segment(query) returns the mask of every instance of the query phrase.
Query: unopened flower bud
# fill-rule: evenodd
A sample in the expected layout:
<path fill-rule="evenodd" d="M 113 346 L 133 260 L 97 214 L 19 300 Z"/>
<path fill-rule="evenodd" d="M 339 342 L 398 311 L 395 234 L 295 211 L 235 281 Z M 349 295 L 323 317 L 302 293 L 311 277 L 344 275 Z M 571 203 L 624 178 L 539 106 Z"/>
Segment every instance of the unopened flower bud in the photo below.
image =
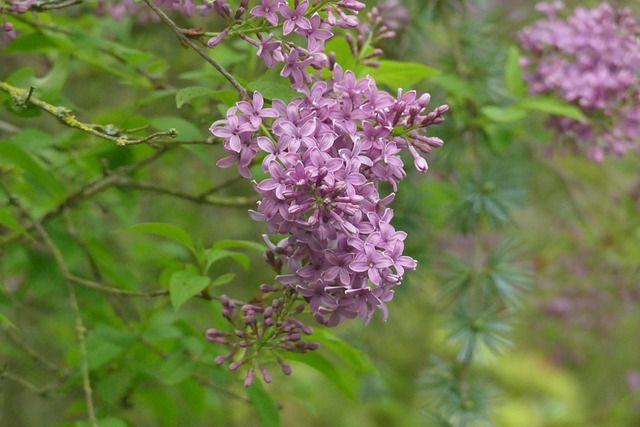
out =
<path fill-rule="evenodd" d="M 270 383 L 272 381 L 272 377 L 271 376 L 264 365 L 260 364 L 259 367 L 260 370 L 263 378 L 266 383 Z"/>
<path fill-rule="evenodd" d="M 247 359 L 243 359 L 241 360 L 232 362 L 229 366 L 229 369 L 232 371 L 238 370 L 237 369 L 248 361 Z"/>
<path fill-rule="evenodd" d="M 244 14 L 246 12 L 246 8 L 242 6 L 240 6 L 236 11 L 234 18 L 235 20 L 239 20 Z"/>
<path fill-rule="evenodd" d="M 245 378 L 244 385 L 244 387 L 248 387 L 251 386 L 252 383 L 254 378 L 254 369 L 253 367 L 249 368 L 249 369 Z"/>
<path fill-rule="evenodd" d="M 234 351 L 227 354 L 218 356 L 214 359 L 214 363 L 218 365 L 220 365 L 224 363 L 227 360 L 234 356 L 236 352 Z"/>
<path fill-rule="evenodd" d="M 216 36 L 209 39 L 207 43 L 207 44 L 210 48 L 214 48 L 215 47 L 228 35 L 229 30 L 227 27 L 226 29 Z"/>
<path fill-rule="evenodd" d="M 424 108 L 429 104 L 431 97 L 431 95 L 427 93 L 425 93 L 419 97 L 418 102 L 419 105 Z"/>
<path fill-rule="evenodd" d="M 261 292 L 265 293 L 276 292 L 280 290 L 280 288 L 267 284 L 261 284 L 259 288 Z M 265 313 L 266 315 L 266 310 Z"/>
<path fill-rule="evenodd" d="M 280 357 L 277 357 L 277 360 L 279 364 L 281 367 L 282 371 L 285 375 L 289 375 L 292 373 L 292 369 L 290 365 L 286 364 Z"/>

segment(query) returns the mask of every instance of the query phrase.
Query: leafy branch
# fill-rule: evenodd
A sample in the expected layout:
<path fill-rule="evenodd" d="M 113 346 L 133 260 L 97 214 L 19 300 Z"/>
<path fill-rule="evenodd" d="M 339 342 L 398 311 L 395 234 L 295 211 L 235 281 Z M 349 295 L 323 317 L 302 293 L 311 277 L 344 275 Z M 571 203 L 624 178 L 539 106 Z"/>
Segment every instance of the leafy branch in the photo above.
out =
<path fill-rule="evenodd" d="M 19 107 L 28 105 L 32 105 L 50 114 L 58 119 L 64 124 L 72 128 L 78 129 L 98 137 L 115 143 L 119 146 L 133 145 L 137 144 L 148 143 L 162 144 L 164 141 L 157 141 L 158 138 L 166 136 L 175 137 L 179 134 L 176 129 L 170 129 L 167 131 L 153 133 L 143 138 L 139 138 L 129 135 L 120 133 L 118 129 L 109 125 L 105 126 L 93 124 L 87 124 L 78 120 L 72 110 L 61 106 L 55 106 L 33 96 L 34 87 L 27 90 L 18 88 L 0 80 L 0 89 L 10 95 L 14 104 Z"/>
<path fill-rule="evenodd" d="M 31 217 L 30 213 L 22 206 L 18 199 L 11 194 L 4 185 L 0 184 L 0 188 L 7 194 L 12 204 L 22 213 L 31 220 L 34 228 L 40 236 L 44 244 L 51 252 L 58 267 L 63 274 L 69 295 L 69 301 L 75 317 L 76 336 L 78 341 L 83 387 L 87 409 L 87 416 L 92 427 L 98 427 L 93 398 L 93 392 L 89 375 L 89 369 L 87 349 L 85 335 L 87 330 L 82 319 L 77 296 L 73 284 L 67 279 L 71 274 L 69 269 L 60 250 L 54 242 L 46 230 L 40 222 Z"/>
<path fill-rule="evenodd" d="M 236 90 L 243 101 L 250 101 L 250 98 L 246 89 L 219 63 L 215 60 L 199 45 L 185 35 L 185 30 L 181 28 L 158 7 L 154 3 L 152 0 L 144 0 L 145 3 L 159 16 L 161 20 L 173 30 L 183 45 L 191 48 L 200 56 L 226 78 L 229 82 Z"/>

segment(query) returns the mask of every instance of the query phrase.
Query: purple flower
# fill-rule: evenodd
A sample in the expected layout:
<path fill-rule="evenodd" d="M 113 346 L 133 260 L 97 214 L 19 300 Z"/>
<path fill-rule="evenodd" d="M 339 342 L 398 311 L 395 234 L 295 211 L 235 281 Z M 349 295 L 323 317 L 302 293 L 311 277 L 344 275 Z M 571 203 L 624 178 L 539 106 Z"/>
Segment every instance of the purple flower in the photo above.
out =
<path fill-rule="evenodd" d="M 305 0 L 299 4 L 293 9 L 283 3 L 280 7 L 280 13 L 285 18 L 285 22 L 283 24 L 283 35 L 288 35 L 297 27 L 304 29 L 311 29 L 311 23 L 304 15 L 308 7 L 308 1 Z"/>
<path fill-rule="evenodd" d="M 278 25 L 278 16 L 276 13 L 279 9 L 282 4 L 282 0 L 261 0 L 261 4 L 254 7 L 250 12 L 250 14 L 257 17 L 264 16 L 268 22 L 272 25 Z"/>
<path fill-rule="evenodd" d="M 381 279 L 380 272 L 379 270 L 387 268 L 393 264 L 392 260 L 381 252 L 375 249 L 373 245 L 366 243 L 364 245 L 364 252 L 358 253 L 353 261 L 350 265 L 351 269 L 356 272 L 367 272 L 369 279 L 376 285 L 381 285 Z"/>
<path fill-rule="evenodd" d="M 297 28 L 295 32 L 304 36 L 308 38 L 308 49 L 313 50 L 321 46 L 325 41 L 334 35 L 328 30 L 320 28 L 321 22 L 321 18 L 316 12 L 309 20 L 310 24 L 308 28 L 301 27 Z"/>
<path fill-rule="evenodd" d="M 263 108 L 264 104 L 264 98 L 257 90 L 253 95 L 253 102 L 251 103 L 243 101 L 237 103 L 237 107 L 244 113 L 249 116 L 249 122 L 257 129 L 262 122 L 262 118 L 274 118 L 278 116 L 278 114 L 274 108 Z"/>
<path fill-rule="evenodd" d="M 313 60 L 309 58 L 299 61 L 299 51 L 294 49 L 286 57 L 286 63 L 280 74 L 283 77 L 289 77 L 294 87 L 300 87 L 305 83 L 310 83 L 310 78 L 305 68 L 310 65 Z"/>

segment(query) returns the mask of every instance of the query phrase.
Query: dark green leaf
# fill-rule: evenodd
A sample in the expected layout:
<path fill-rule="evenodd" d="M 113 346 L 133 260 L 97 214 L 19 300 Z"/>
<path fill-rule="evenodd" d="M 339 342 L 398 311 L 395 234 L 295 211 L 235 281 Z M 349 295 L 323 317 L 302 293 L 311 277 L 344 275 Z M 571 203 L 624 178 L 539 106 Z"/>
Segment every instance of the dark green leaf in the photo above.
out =
<path fill-rule="evenodd" d="M 167 360 L 160 366 L 157 377 L 166 384 L 171 385 L 179 384 L 192 376 L 196 370 L 197 367 L 195 362 L 187 356 L 181 354 L 177 354 Z"/>
<path fill-rule="evenodd" d="M 284 356 L 287 360 L 293 360 L 308 365 L 322 374 L 349 398 L 355 401 L 356 400 L 356 384 L 346 381 L 344 376 L 336 367 L 333 363 L 323 356 L 316 352 L 312 352 L 303 354 L 291 352 L 287 352 Z"/>
<path fill-rule="evenodd" d="M 207 277 L 201 276 L 189 269 L 176 272 L 171 277 L 169 282 L 170 288 L 170 295 L 172 304 L 175 310 L 176 310 L 188 300 L 192 297 L 205 289 L 209 284 L 211 280 Z"/>
<path fill-rule="evenodd" d="M 399 88 L 409 89 L 416 84 L 425 78 L 439 74 L 441 73 L 437 70 L 419 63 L 404 62 L 389 60 L 381 60 L 379 68 L 369 68 L 365 71 L 372 76 L 378 83 L 382 83 L 394 89 Z"/>
<path fill-rule="evenodd" d="M 208 249 L 204 251 L 204 255 L 206 263 L 206 270 L 208 271 L 209 267 L 215 262 L 230 257 L 240 264 L 246 271 L 249 267 L 249 257 L 246 255 L 241 253 L 233 252 L 222 249 Z"/>
<path fill-rule="evenodd" d="M 8 46 L 4 47 L 3 54 L 17 53 L 43 53 L 48 52 L 57 47 L 56 44 L 50 40 L 48 36 L 47 36 L 39 32 L 37 33 L 33 33 L 23 34 L 18 37 L 12 42 Z"/>
<path fill-rule="evenodd" d="M 217 90 L 212 92 L 213 96 L 221 101 L 225 105 L 229 107 L 233 106 L 239 100 L 238 92 L 233 90 Z"/>
<path fill-rule="evenodd" d="M 86 344 L 88 357 L 89 367 L 92 371 L 114 360 L 119 357 L 127 350 L 134 339 L 132 335 L 118 330 L 106 325 L 100 325 L 87 335 Z"/>
<path fill-rule="evenodd" d="M 263 427 L 280 427 L 280 415 L 277 407 L 269 395 L 264 389 L 261 383 L 256 380 L 251 386 L 247 388 L 247 393 L 255 409 Z"/>
<path fill-rule="evenodd" d="M 378 371 L 367 354 L 356 348 L 340 338 L 331 330 L 326 328 L 315 328 L 313 333 L 311 339 L 320 343 L 322 348 L 328 348 L 337 354 L 348 364 L 355 370 L 360 372 L 377 373 Z"/>
<path fill-rule="evenodd" d="M 186 87 L 178 90 L 175 96 L 177 108 L 181 108 L 184 104 L 195 98 L 203 96 L 211 95 L 215 92 L 208 88 L 200 86 L 193 86 L 191 87 Z"/>
<path fill-rule="evenodd" d="M 24 170 L 33 181 L 33 187 L 39 190 L 46 190 L 49 194 L 58 198 L 63 196 L 62 185 L 37 162 L 32 156 L 16 145 L 8 141 L 0 141 L 0 164 L 13 164 Z"/>
<path fill-rule="evenodd" d="M 247 88 L 250 91 L 257 91 L 261 93 L 263 97 L 270 100 L 275 99 L 280 99 L 286 102 L 288 102 L 299 94 L 295 90 L 291 88 L 291 84 L 288 79 L 281 77 L 276 71 L 268 70 L 257 80 L 248 83 Z"/>

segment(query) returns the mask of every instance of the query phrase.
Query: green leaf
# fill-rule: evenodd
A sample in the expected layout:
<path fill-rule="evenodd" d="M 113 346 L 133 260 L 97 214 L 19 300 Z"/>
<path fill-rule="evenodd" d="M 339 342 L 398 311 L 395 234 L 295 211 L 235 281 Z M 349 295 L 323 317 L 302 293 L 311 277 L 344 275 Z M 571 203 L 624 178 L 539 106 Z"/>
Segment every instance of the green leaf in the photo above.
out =
<path fill-rule="evenodd" d="M 505 83 L 510 92 L 515 96 L 519 98 L 526 96 L 527 89 L 526 87 L 526 83 L 522 75 L 522 70 L 520 64 L 520 59 L 521 55 L 517 48 L 511 46 L 508 51 L 506 64 L 505 67 Z"/>
<path fill-rule="evenodd" d="M 92 371 L 120 357 L 130 346 L 134 339 L 131 334 L 117 330 L 107 325 L 99 325 L 87 335 L 86 343 L 89 367 Z"/>
<path fill-rule="evenodd" d="M 589 120 L 584 114 L 580 108 L 566 101 L 557 98 L 540 96 L 538 97 L 531 97 L 525 98 L 516 103 L 515 106 L 528 110 L 534 110 L 554 115 L 563 116 L 585 122 Z"/>
<path fill-rule="evenodd" d="M 173 393 L 169 394 L 172 390 L 165 387 L 160 388 L 152 384 L 149 387 L 139 386 L 134 389 L 132 399 L 134 401 L 139 401 L 142 405 L 140 409 L 151 412 L 155 417 L 154 424 L 158 426 L 174 426 L 178 425 L 178 406 L 177 408 L 178 401 Z"/>
<path fill-rule="evenodd" d="M 283 355 L 286 360 L 293 360 L 307 365 L 321 373 L 331 382 L 335 385 L 349 398 L 355 401 L 357 400 L 355 383 L 345 381 L 345 376 L 340 373 L 333 363 L 323 356 L 316 352 L 304 353 L 305 354 L 291 352 L 287 352 L 286 355 Z"/>
<path fill-rule="evenodd" d="M 1 313 L 0 314 L 0 323 L 4 324 L 15 329 L 17 329 L 17 327 L 5 316 Z"/>
<path fill-rule="evenodd" d="M 177 271 L 171 277 L 169 282 L 170 288 L 170 296 L 172 304 L 175 310 L 177 310 L 189 299 L 203 290 L 209 285 L 210 281 L 208 277 L 201 276 L 191 269 Z"/>
<path fill-rule="evenodd" d="M 4 48 L 3 54 L 20 53 L 46 53 L 56 48 L 56 44 L 50 40 L 47 36 L 40 32 L 36 33 L 29 33 L 21 35 Z"/>
<path fill-rule="evenodd" d="M 356 61 L 352 54 L 351 49 L 348 43 L 344 37 L 333 37 L 329 39 L 325 45 L 325 53 L 334 52 L 336 55 L 337 64 L 338 62 L 344 70 L 354 70 L 356 67 Z"/>
<path fill-rule="evenodd" d="M 251 241 L 238 240 L 226 239 L 215 241 L 212 247 L 214 249 L 219 249 L 224 248 L 235 247 L 248 248 L 253 249 L 263 254 L 267 249 L 266 245 L 259 243 Z"/>
<path fill-rule="evenodd" d="M 70 60 L 68 55 L 58 54 L 53 58 L 53 66 L 49 72 L 44 77 L 35 79 L 30 85 L 35 87 L 34 95 L 42 99 L 49 100 L 54 103 L 60 95 L 69 75 L 70 65 Z"/>
<path fill-rule="evenodd" d="M 23 105 L 17 105 L 12 101 L 7 98 L 4 102 L 5 108 L 12 113 L 20 117 L 29 118 L 37 117 L 42 114 L 42 110 L 35 106 L 31 104 Z"/>
<path fill-rule="evenodd" d="M 175 96 L 177 108 L 181 108 L 184 104 L 195 98 L 203 96 L 211 95 L 214 91 L 208 88 L 199 86 L 192 86 L 190 87 L 186 87 L 178 90 Z"/>
<path fill-rule="evenodd" d="M 212 92 L 212 95 L 221 101 L 228 107 L 235 105 L 239 98 L 237 91 L 233 90 L 217 90 Z"/>
<path fill-rule="evenodd" d="M 381 60 L 379 68 L 368 68 L 367 73 L 371 75 L 378 83 L 382 83 L 392 88 L 403 88 L 408 89 L 425 78 L 439 74 L 441 73 L 437 70 L 419 63 L 394 61 L 392 60 Z"/>
<path fill-rule="evenodd" d="M 18 146 L 8 141 L 0 141 L 0 164 L 12 164 L 17 166 L 24 170 L 33 181 L 32 186 L 38 190 L 44 189 L 51 195 L 57 198 L 63 197 L 63 193 L 62 186 L 57 179 L 49 173 L 28 153 Z"/>
<path fill-rule="evenodd" d="M 277 407 L 269 395 L 264 389 L 262 385 L 259 381 L 254 381 L 252 385 L 247 388 L 247 393 L 251 402 L 256 410 L 258 416 L 263 426 L 264 427 L 280 427 L 280 415 Z"/>
<path fill-rule="evenodd" d="M 182 229 L 172 224 L 155 222 L 151 222 L 147 223 L 143 223 L 134 225 L 121 230 L 127 232 L 144 232 L 158 235 L 177 241 L 193 251 L 194 247 L 191 237 Z"/>
<path fill-rule="evenodd" d="M 226 273 L 216 278 L 211 284 L 211 286 L 220 286 L 226 284 L 230 282 L 234 279 L 236 275 L 233 273 Z"/>
<path fill-rule="evenodd" d="M 289 80 L 280 76 L 275 70 L 267 70 L 259 79 L 248 83 L 246 88 L 250 91 L 258 91 L 267 99 L 280 99 L 287 103 L 299 94 L 295 90 L 291 88 L 291 84 Z"/>
<path fill-rule="evenodd" d="M 98 424 L 101 427 L 126 427 L 130 426 L 123 420 L 119 418 L 110 417 L 108 418 L 99 419 Z"/>
<path fill-rule="evenodd" d="M 502 122 L 506 123 L 513 122 L 517 121 L 523 118 L 527 115 L 526 111 L 518 108 L 510 107 L 486 106 L 481 109 L 482 113 L 490 119 L 495 122 Z"/>
<path fill-rule="evenodd" d="M 248 257 L 245 254 L 229 251 L 222 249 L 215 249 L 211 248 L 204 251 L 204 255 L 206 263 L 206 270 L 208 271 L 209 267 L 215 262 L 227 258 L 232 258 L 246 270 L 248 270 L 250 261 Z"/>
<path fill-rule="evenodd" d="M 152 117 L 148 119 L 151 126 L 160 131 L 166 131 L 172 128 L 176 129 L 178 132 L 178 137 L 183 140 L 204 140 L 204 135 L 201 130 L 187 120 L 177 117 L 162 116 L 158 117 Z"/>
<path fill-rule="evenodd" d="M 322 348 L 328 348 L 337 354 L 353 369 L 360 372 L 373 373 L 378 373 L 377 369 L 367 354 L 356 348 L 340 338 L 331 330 L 324 328 L 314 328 L 311 339 L 320 343 Z"/>
<path fill-rule="evenodd" d="M 3 225 L 15 231 L 17 231 L 27 237 L 30 237 L 29 233 L 21 226 L 9 211 L 1 207 L 0 208 L 0 225 Z"/>
<path fill-rule="evenodd" d="M 197 367 L 195 362 L 184 354 L 177 354 L 165 361 L 160 367 L 157 374 L 157 377 L 166 384 L 171 385 L 179 384 L 192 376 L 195 372 Z"/>
<path fill-rule="evenodd" d="M 451 75 L 438 75 L 431 78 L 438 85 L 442 87 L 451 94 L 455 95 L 461 99 L 475 100 L 477 97 L 477 91 L 470 83 L 458 77 Z"/>

